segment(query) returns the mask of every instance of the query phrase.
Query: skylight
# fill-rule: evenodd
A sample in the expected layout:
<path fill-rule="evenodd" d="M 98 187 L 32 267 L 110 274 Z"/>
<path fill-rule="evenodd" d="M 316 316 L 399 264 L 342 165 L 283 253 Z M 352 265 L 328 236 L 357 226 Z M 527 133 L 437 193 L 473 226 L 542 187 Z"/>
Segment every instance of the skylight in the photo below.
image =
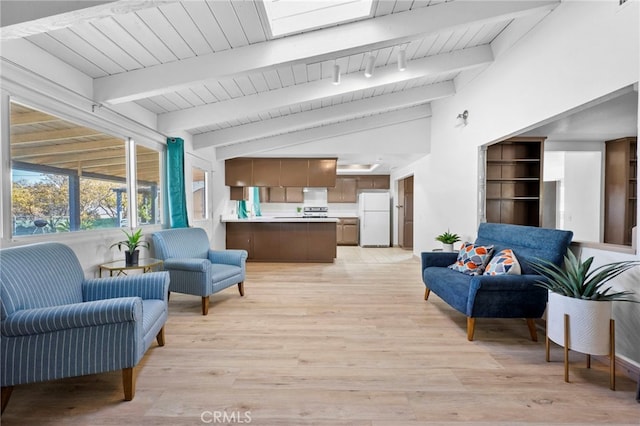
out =
<path fill-rule="evenodd" d="M 373 0 L 263 0 L 264 7 L 273 37 L 325 27 L 370 16 Z"/>

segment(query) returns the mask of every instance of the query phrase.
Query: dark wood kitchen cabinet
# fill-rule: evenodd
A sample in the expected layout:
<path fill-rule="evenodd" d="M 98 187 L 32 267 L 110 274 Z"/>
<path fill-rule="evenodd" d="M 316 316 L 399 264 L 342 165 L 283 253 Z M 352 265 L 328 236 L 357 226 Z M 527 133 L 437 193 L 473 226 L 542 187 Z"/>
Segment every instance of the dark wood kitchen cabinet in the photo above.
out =
<path fill-rule="evenodd" d="M 287 187 L 303 187 L 308 186 L 308 159 L 294 158 L 284 158 L 280 160 L 281 167 L 280 176 L 280 186 Z"/>
<path fill-rule="evenodd" d="M 249 254 L 248 260 L 253 261 L 276 262 L 322 262 L 329 263 L 333 262 L 337 255 L 336 242 L 336 222 L 302 222 L 298 221 L 284 222 L 226 222 L 226 249 L 245 249 Z"/>
<path fill-rule="evenodd" d="M 336 179 L 336 183 L 335 187 L 328 187 L 327 197 L 329 203 L 357 203 L 357 193 L 356 178 L 352 177 L 338 176 Z"/>
<path fill-rule="evenodd" d="M 262 187 L 335 187 L 337 158 L 236 158 L 225 161 L 225 185 L 235 187 L 257 186 Z"/>
<path fill-rule="evenodd" d="M 303 188 L 299 187 L 271 187 L 269 188 L 261 188 L 260 197 L 261 202 L 268 203 L 302 203 L 304 200 Z"/>
<path fill-rule="evenodd" d="M 235 158 L 225 161 L 225 185 L 232 187 L 242 187 L 253 186 L 253 160 L 246 158 Z"/>
<path fill-rule="evenodd" d="M 253 177 L 251 186 L 266 187 L 280 187 L 280 182 L 281 162 L 277 159 L 267 158 L 253 158 Z"/>
<path fill-rule="evenodd" d="M 359 241 L 359 225 L 358 218 L 339 218 L 339 221 L 336 226 L 336 236 L 338 245 L 358 245 Z"/>
<path fill-rule="evenodd" d="M 334 187 L 336 184 L 336 159 L 309 159 L 308 172 L 308 182 L 306 186 L 311 187 Z"/>
<path fill-rule="evenodd" d="M 390 175 L 363 175 L 356 177 L 357 181 L 357 189 L 390 189 Z"/>

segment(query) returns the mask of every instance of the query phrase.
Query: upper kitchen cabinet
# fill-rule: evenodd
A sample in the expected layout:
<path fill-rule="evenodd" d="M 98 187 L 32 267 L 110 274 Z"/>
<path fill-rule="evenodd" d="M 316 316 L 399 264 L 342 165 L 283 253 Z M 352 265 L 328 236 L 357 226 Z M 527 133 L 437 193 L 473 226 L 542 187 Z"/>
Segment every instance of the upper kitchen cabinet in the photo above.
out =
<path fill-rule="evenodd" d="M 276 187 L 280 186 L 281 163 L 279 159 L 267 158 L 253 158 L 253 178 L 251 186 L 266 187 Z"/>
<path fill-rule="evenodd" d="M 333 158 L 237 158 L 225 161 L 225 182 L 226 186 L 239 187 L 253 186 L 264 187 L 335 187 L 336 175 L 336 167 L 337 159 Z"/>
<path fill-rule="evenodd" d="M 284 158 L 280 160 L 280 186 L 287 187 L 303 187 L 308 186 L 309 160 L 301 158 Z"/>
<path fill-rule="evenodd" d="M 253 160 L 248 158 L 233 158 L 225 161 L 225 185 L 233 187 L 240 187 L 253 186 Z"/>
<path fill-rule="evenodd" d="M 308 180 L 308 184 L 305 186 L 312 187 L 335 187 L 336 183 L 336 175 L 337 159 L 309 159 Z"/>
<path fill-rule="evenodd" d="M 357 189 L 390 189 L 390 179 L 389 175 L 365 175 L 361 176 L 357 176 Z"/>
<path fill-rule="evenodd" d="M 349 176 L 338 176 L 336 179 L 336 183 L 335 187 L 328 187 L 327 199 L 329 203 L 357 203 L 357 197 L 356 178 Z"/>

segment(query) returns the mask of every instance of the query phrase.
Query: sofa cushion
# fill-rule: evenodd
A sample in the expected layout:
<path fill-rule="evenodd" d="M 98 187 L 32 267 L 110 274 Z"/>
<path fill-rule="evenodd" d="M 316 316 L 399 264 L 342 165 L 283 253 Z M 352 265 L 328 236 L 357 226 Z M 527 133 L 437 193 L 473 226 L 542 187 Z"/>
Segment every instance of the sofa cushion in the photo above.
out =
<path fill-rule="evenodd" d="M 470 275 L 477 275 L 482 274 L 486 265 L 489 261 L 493 250 L 493 245 L 486 246 L 474 245 L 473 243 L 465 242 L 459 252 L 456 262 L 449 266 L 450 269 Z"/>
<path fill-rule="evenodd" d="M 438 267 L 429 267 L 424 269 L 423 274 L 423 281 L 427 287 L 452 307 L 462 313 L 466 313 L 468 304 L 470 280 L 472 279 L 472 276 L 455 271 L 448 268 Z"/>
<path fill-rule="evenodd" d="M 492 257 L 485 270 L 483 275 L 491 275 L 491 276 L 508 274 L 509 275 L 521 275 L 521 267 L 515 255 L 511 249 L 504 249 Z"/>

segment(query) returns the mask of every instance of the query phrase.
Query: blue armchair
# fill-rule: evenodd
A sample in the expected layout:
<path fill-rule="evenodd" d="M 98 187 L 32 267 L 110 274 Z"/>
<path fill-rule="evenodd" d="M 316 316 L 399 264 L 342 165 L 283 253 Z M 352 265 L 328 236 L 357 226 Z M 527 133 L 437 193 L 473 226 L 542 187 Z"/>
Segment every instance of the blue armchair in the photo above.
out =
<path fill-rule="evenodd" d="M 1 366 L 2 410 L 6 407 L 14 386 L 18 385 L 117 370 L 122 370 L 125 400 L 132 400 L 135 394 L 135 382 L 133 370 L 155 339 L 160 346 L 164 346 L 164 326 L 168 314 L 167 297 L 169 277 L 165 271 L 124 277 L 85 279 L 81 266 L 75 254 L 68 246 L 58 243 L 41 243 L 0 250 L 0 282 L 1 288 L 0 319 L 2 368 Z"/>
<path fill-rule="evenodd" d="M 240 295 L 244 296 L 244 283 L 246 272 L 246 261 L 248 254 L 245 250 L 224 250 L 216 251 L 210 249 L 208 236 L 203 228 L 179 228 L 159 231 L 152 234 L 153 247 L 156 258 L 164 260 L 164 269 L 169 272 L 171 277 L 170 290 L 175 292 L 200 296 L 202 303 L 202 314 L 207 316 L 209 307 L 209 296 L 237 283 Z"/>
<path fill-rule="evenodd" d="M 456 261 L 457 253 L 429 252 L 421 252 L 422 268 L 422 278 L 426 287 L 424 297 L 427 301 L 431 291 L 435 293 L 452 307 L 467 316 L 467 339 L 473 340 L 476 318 L 526 318 L 532 340 L 537 341 L 534 319 L 541 317 L 545 310 L 547 301 L 547 290 L 533 284 L 544 278 L 531 269 L 530 262 L 538 258 L 561 265 L 573 235 L 571 231 L 558 230 L 508 224 L 480 223 L 475 244 L 484 246 L 493 245 L 495 254 L 504 249 L 512 249 L 521 266 L 522 274 L 491 276 L 482 275 L 472 276 L 446 268 Z"/>

